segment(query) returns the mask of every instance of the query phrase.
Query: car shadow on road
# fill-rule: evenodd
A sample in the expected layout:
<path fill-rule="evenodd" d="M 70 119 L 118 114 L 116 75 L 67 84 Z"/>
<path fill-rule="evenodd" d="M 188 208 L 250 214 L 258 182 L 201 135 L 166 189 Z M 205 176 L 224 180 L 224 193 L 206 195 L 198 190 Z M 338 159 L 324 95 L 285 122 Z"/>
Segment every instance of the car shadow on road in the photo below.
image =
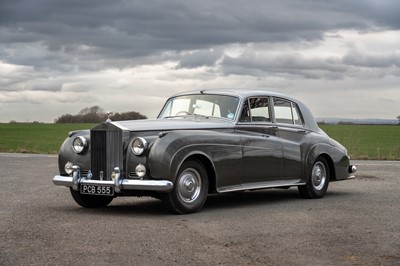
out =
<path fill-rule="evenodd" d="M 301 198 L 296 188 L 292 188 L 290 189 L 271 189 L 239 192 L 235 192 L 209 195 L 205 204 L 201 212 L 211 212 L 225 210 L 233 210 L 233 209 L 250 207 L 252 208 L 273 206 L 279 204 L 304 204 L 305 200 Z M 97 215 L 119 215 L 124 216 L 128 215 L 163 216 L 172 214 L 163 204 L 160 200 L 148 197 L 139 198 L 133 197 L 127 197 L 125 198 L 117 198 L 108 206 L 104 208 L 89 209 L 80 207 L 76 205 L 76 207 L 68 208 L 68 211 L 75 213 L 83 213 Z M 336 191 L 334 192 L 328 192 L 324 197 L 328 199 L 339 197 L 344 197 L 346 193 Z"/>
<path fill-rule="evenodd" d="M 337 199 L 345 200 L 346 196 L 352 193 L 340 192 L 336 191 L 327 193 L 322 199 L 303 199 L 299 194 L 297 188 L 291 188 L 289 189 L 270 189 L 250 191 L 212 195 L 209 196 L 203 208 L 202 212 L 212 212 L 224 210 L 234 210 L 242 208 L 249 208 L 260 209 L 282 207 L 288 208 L 293 207 L 297 207 L 312 206 L 318 204 L 322 201 L 328 205 Z"/>
<path fill-rule="evenodd" d="M 221 194 L 211 195 L 208 198 L 206 203 L 204 207 L 209 209 L 230 208 L 243 207 L 247 205 L 249 206 L 266 205 L 288 202 L 300 199 L 298 192 L 294 189 L 268 189 L 266 190 L 261 190 L 238 192 L 234 192 Z"/>

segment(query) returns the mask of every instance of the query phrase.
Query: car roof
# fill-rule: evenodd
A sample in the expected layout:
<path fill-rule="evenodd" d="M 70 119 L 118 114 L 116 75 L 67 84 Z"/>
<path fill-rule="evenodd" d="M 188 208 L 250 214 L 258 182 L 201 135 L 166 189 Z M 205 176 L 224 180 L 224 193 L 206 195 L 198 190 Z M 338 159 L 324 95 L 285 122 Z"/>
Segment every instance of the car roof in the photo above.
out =
<path fill-rule="evenodd" d="M 237 96 L 241 98 L 245 98 L 253 96 L 268 96 L 281 97 L 297 101 L 297 100 L 287 95 L 267 90 L 259 89 L 248 89 L 228 88 L 226 89 L 212 89 L 196 90 L 192 90 L 179 93 L 176 94 L 172 96 L 172 97 L 184 95 L 196 94 L 200 93 L 209 94 L 219 94 Z"/>

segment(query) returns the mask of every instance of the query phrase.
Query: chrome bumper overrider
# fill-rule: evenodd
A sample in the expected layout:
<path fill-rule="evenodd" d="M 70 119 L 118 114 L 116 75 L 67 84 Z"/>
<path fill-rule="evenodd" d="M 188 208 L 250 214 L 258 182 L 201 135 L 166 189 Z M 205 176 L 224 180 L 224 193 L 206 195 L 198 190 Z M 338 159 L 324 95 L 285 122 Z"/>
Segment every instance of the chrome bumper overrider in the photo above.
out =
<path fill-rule="evenodd" d="M 348 168 L 348 173 L 351 175 L 347 178 L 350 179 L 354 179 L 355 177 L 354 173 L 356 173 L 357 169 L 358 168 L 354 165 L 349 165 Z"/>
<path fill-rule="evenodd" d="M 121 178 L 120 170 L 118 167 L 114 168 L 113 180 L 94 180 L 81 176 L 79 167 L 74 165 L 72 176 L 63 176 L 57 175 L 53 177 L 53 182 L 55 185 L 62 186 L 71 187 L 78 192 L 80 184 L 89 185 L 112 186 L 118 194 L 122 190 L 140 190 L 162 192 L 169 192 L 173 187 L 173 182 L 166 180 L 139 180 L 125 179 Z"/>
<path fill-rule="evenodd" d="M 357 167 L 354 165 L 349 165 L 348 170 L 349 173 L 355 173 L 357 171 Z"/>

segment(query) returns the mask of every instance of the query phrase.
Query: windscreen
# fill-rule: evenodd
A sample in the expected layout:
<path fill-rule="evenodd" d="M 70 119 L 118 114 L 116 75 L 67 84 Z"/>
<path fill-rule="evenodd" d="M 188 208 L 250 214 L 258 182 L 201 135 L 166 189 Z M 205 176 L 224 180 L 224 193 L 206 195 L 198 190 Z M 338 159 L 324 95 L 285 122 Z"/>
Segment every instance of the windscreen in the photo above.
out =
<path fill-rule="evenodd" d="M 233 120 L 235 117 L 238 107 L 239 100 L 237 97 L 224 95 L 202 94 L 194 94 L 190 95 L 187 95 L 175 97 L 168 100 L 158 118 L 166 118 L 184 116 L 197 115 L 201 116 L 223 118 Z"/>

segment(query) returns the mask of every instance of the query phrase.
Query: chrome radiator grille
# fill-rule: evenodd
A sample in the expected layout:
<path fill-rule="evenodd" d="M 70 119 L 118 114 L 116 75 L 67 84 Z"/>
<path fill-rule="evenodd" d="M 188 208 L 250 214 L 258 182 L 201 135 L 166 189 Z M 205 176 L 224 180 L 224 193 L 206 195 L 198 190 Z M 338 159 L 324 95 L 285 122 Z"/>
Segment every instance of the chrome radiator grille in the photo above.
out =
<path fill-rule="evenodd" d="M 105 180 L 111 180 L 111 176 L 115 166 L 122 169 L 123 158 L 122 137 L 122 130 L 92 130 L 91 133 L 91 171 L 93 175 L 92 178 L 98 180 L 102 179 Z"/>

